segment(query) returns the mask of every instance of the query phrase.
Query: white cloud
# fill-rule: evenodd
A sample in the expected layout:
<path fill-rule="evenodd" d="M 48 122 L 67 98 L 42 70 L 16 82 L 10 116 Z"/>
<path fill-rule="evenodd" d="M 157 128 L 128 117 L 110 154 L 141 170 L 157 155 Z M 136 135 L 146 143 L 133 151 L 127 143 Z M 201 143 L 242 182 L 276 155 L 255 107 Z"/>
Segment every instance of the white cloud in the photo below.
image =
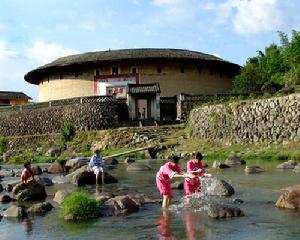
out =
<path fill-rule="evenodd" d="M 153 5 L 154 5 L 158 7 L 163 11 L 158 14 L 155 17 L 158 22 L 162 23 L 166 21 L 169 22 L 183 22 L 185 21 L 194 19 L 195 16 L 197 11 L 197 1 L 195 0 L 152 0 Z"/>
<path fill-rule="evenodd" d="M 293 12 L 292 6 L 283 1 L 275 0 L 227 0 L 222 3 L 217 3 L 210 1 L 207 2 L 201 7 L 206 10 L 211 10 L 215 11 L 216 17 L 216 24 L 222 24 L 231 23 L 235 31 L 236 32 L 243 35 L 253 34 L 257 34 L 263 32 L 267 32 L 277 30 L 284 28 L 289 24 L 295 24 L 290 22 L 296 22 L 297 16 L 287 16 L 292 10 Z M 297 1 L 298 0 L 290 0 L 290 3 Z"/>
<path fill-rule="evenodd" d="M 38 41 L 34 43 L 32 47 L 27 48 L 26 53 L 27 57 L 32 60 L 39 64 L 45 64 L 50 62 L 60 57 L 66 56 L 68 55 L 77 54 L 78 52 L 77 50 L 70 48 L 66 48 L 61 45 L 54 43 L 46 43 L 42 41 Z"/>
<path fill-rule="evenodd" d="M 6 47 L 6 43 L 2 40 L 0 40 L 0 59 L 11 58 L 13 58 L 17 56 L 18 55 L 16 51 L 9 49 Z"/>

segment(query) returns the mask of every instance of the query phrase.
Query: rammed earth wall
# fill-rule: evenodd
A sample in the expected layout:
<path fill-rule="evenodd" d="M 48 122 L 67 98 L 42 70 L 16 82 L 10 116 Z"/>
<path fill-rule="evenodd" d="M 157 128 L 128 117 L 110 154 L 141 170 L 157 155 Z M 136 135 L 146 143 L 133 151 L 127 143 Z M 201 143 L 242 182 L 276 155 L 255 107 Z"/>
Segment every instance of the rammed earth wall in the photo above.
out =
<path fill-rule="evenodd" d="M 86 97 L 84 98 L 76 98 L 58 101 L 48 102 L 8 108 L 0 110 L 0 135 L 7 136 L 15 136 L 34 135 L 60 132 L 65 122 L 71 122 L 75 126 L 77 130 L 95 130 L 113 128 L 118 125 L 117 101 L 111 97 Z"/>
<path fill-rule="evenodd" d="M 190 125 L 193 137 L 206 139 L 225 140 L 231 143 L 255 143 L 266 142 L 281 143 L 285 141 L 300 141 L 300 94 L 293 94 L 285 97 L 279 97 L 263 100 L 244 101 L 242 102 L 215 105 L 202 107 L 192 110 L 190 114 Z"/>

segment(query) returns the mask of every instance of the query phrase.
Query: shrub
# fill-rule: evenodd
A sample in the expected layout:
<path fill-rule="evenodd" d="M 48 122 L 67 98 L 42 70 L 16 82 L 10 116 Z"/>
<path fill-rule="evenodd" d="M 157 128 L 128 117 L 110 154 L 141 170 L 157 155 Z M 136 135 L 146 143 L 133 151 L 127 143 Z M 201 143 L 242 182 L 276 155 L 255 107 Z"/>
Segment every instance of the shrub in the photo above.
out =
<path fill-rule="evenodd" d="M 0 136 L 0 154 L 3 154 L 5 150 L 6 146 L 6 139 L 2 136 Z"/>
<path fill-rule="evenodd" d="M 61 133 L 62 140 L 63 142 L 67 142 L 72 140 L 76 133 L 76 130 L 73 124 L 68 122 L 64 123 L 63 129 Z"/>
<path fill-rule="evenodd" d="M 100 204 L 95 200 L 97 199 L 92 198 L 91 195 L 85 192 L 74 192 L 65 197 L 65 198 L 62 204 L 61 212 L 61 216 L 64 217 L 68 215 L 72 215 L 74 220 L 84 220 L 91 219 L 95 218 L 99 216 L 99 208 Z"/>

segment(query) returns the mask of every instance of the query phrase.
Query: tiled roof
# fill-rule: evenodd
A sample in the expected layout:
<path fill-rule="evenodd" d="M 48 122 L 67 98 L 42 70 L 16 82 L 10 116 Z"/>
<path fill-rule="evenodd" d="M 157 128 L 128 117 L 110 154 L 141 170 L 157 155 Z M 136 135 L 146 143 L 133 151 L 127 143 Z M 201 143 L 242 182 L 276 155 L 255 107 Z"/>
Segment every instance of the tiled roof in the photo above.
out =
<path fill-rule="evenodd" d="M 182 60 L 205 61 L 209 61 L 222 62 L 229 65 L 229 67 L 239 68 L 240 66 L 236 64 L 231 63 L 213 55 L 207 54 L 200 52 L 193 51 L 181 49 L 170 49 L 148 48 L 143 48 L 139 49 L 132 49 L 110 50 L 106 51 L 90 52 L 68 56 L 60 58 L 50 63 L 33 70 L 27 73 L 24 77 L 26 81 L 31 83 L 38 84 L 36 77 L 40 74 L 46 73 L 57 68 L 72 66 L 78 66 L 78 65 L 91 63 L 94 64 L 104 62 L 126 60 L 138 60 L 138 61 L 150 59 L 159 60 L 157 59 L 174 60 Z"/>
<path fill-rule="evenodd" d="M 160 93 L 160 87 L 158 83 L 153 83 L 155 84 L 128 84 L 128 89 L 127 93 L 129 94 L 133 94 L 150 93 Z"/>
<path fill-rule="evenodd" d="M 27 100 L 31 99 L 31 98 L 22 92 L 18 92 L 6 91 L 0 91 L 0 99 L 9 99 L 7 100 L 16 99 L 27 99 Z"/>

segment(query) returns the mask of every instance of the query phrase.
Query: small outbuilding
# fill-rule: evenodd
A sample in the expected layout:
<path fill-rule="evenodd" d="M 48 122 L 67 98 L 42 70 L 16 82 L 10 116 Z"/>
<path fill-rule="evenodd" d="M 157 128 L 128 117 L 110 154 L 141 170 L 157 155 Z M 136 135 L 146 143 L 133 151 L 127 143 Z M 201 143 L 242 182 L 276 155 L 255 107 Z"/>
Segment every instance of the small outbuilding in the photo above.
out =
<path fill-rule="evenodd" d="M 31 101 L 31 98 L 22 92 L 4 91 L 0 91 L 0 106 L 9 106 L 22 105 L 27 104 L 30 99 Z"/>

